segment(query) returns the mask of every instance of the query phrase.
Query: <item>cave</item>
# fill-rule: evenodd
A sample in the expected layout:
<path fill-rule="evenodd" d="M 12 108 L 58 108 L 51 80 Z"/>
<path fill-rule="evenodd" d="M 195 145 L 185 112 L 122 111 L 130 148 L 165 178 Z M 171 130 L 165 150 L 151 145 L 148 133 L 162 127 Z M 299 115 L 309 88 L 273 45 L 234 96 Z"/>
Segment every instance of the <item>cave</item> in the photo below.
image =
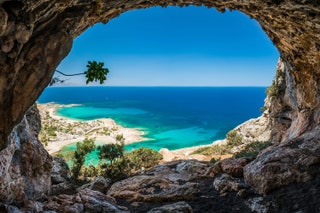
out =
<path fill-rule="evenodd" d="M 319 1 L 309 0 L 300 1 L 294 0 L 245 0 L 241 1 L 231 0 L 165 0 L 153 1 L 129 0 L 65 1 L 55 0 L 51 1 L 19 0 L 0 0 L 0 68 L 0 116 L 2 120 L 0 124 L 0 164 L 0 200 L 5 203 L 17 203 L 30 199 L 40 199 L 46 192 L 50 186 L 49 178 L 52 165 L 51 158 L 40 145 L 36 145 L 39 126 L 31 125 L 30 115 L 25 116 L 26 110 L 32 111 L 31 116 L 36 116 L 35 109 L 29 109 L 49 83 L 57 66 L 68 54 L 72 47 L 73 40 L 89 27 L 99 22 L 105 23 L 125 12 L 131 10 L 156 6 L 205 6 L 223 12 L 227 9 L 241 11 L 257 21 L 277 48 L 280 54 L 276 78 L 274 82 L 274 91 L 268 98 L 266 105 L 268 112 L 267 125 L 271 133 L 270 137 L 276 145 L 271 149 L 263 153 L 259 157 L 244 168 L 244 180 L 260 194 L 266 194 L 275 189 L 296 182 L 307 182 L 319 176 L 320 166 L 320 94 L 320 24 Z"/>

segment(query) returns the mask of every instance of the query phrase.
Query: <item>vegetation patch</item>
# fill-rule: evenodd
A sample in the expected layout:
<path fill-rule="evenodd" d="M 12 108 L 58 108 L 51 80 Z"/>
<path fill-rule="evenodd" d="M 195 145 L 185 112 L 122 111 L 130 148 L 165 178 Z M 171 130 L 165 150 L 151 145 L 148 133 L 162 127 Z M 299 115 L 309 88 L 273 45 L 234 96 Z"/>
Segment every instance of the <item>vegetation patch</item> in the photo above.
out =
<path fill-rule="evenodd" d="M 235 153 L 234 157 L 237 158 L 245 157 L 252 158 L 256 158 L 257 156 L 260 152 L 261 151 L 267 147 L 271 146 L 272 144 L 271 142 L 267 141 L 256 141 L 251 143 L 250 143 L 245 146 L 242 150 L 236 153 Z"/>

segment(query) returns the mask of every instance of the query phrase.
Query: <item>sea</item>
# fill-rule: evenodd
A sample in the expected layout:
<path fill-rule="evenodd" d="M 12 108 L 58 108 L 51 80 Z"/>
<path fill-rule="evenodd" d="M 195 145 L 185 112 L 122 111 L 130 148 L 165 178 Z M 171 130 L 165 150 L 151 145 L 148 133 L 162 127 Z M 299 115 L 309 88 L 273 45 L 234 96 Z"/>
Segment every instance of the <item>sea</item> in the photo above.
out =
<path fill-rule="evenodd" d="M 47 87 L 37 101 L 39 103 L 48 103 L 52 102 L 65 105 L 57 111 L 58 115 L 66 117 L 85 121 L 102 118 L 112 118 L 120 125 L 131 128 L 137 128 L 144 132 L 147 140 L 125 146 L 127 151 L 141 147 L 147 147 L 157 150 L 164 148 L 172 150 L 201 145 L 211 144 L 215 141 L 223 139 L 229 131 L 250 118 L 255 118 L 261 115 L 260 108 L 264 106 L 265 93 L 266 87 L 117 87 L 106 86 L 102 87 Z M 68 145 L 70 149 L 75 149 L 75 144 Z M 69 108 L 68 104 L 77 104 Z"/>

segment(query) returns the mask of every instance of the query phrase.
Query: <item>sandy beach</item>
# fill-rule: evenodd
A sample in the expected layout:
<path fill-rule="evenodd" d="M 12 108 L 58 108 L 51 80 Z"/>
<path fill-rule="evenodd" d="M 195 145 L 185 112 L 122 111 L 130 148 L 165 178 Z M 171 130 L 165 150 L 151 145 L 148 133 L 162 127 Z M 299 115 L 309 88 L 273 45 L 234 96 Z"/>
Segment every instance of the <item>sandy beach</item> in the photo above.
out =
<path fill-rule="evenodd" d="M 95 138 L 95 140 L 106 144 L 113 143 L 117 143 L 117 137 L 121 136 L 125 144 L 140 142 L 148 139 L 144 137 L 144 132 L 135 128 L 126 128 L 116 123 L 113 119 L 107 118 L 85 121 L 81 121 L 60 116 L 55 112 L 62 107 L 72 107 L 77 105 L 61 105 L 54 103 L 49 103 L 47 104 L 38 104 L 37 106 L 40 112 L 42 124 L 42 127 L 54 126 L 55 130 L 55 136 L 48 137 L 44 131 L 40 132 L 40 139 L 43 143 L 45 141 L 42 137 L 47 136 L 45 145 L 46 150 L 51 154 L 57 153 L 65 146 L 74 143 L 83 141 L 86 138 Z M 163 162 L 166 162 L 176 160 L 194 159 L 208 161 L 213 157 L 222 158 L 230 157 L 229 155 L 223 156 L 208 156 L 197 154 L 191 154 L 196 150 L 203 147 L 211 146 L 212 144 L 207 145 L 203 145 L 179 149 L 177 150 L 168 150 L 167 148 L 163 148 L 159 151 L 163 156 Z M 219 141 L 215 141 L 214 144 L 221 144 L 226 143 L 224 139 Z"/>
<path fill-rule="evenodd" d="M 113 119 L 106 118 L 87 121 L 81 121 L 64 117 L 57 115 L 56 111 L 61 107 L 71 107 L 76 105 L 61 105 L 53 103 L 49 103 L 47 104 L 38 104 L 37 106 L 40 112 L 42 124 L 43 128 L 46 124 L 53 126 L 57 129 L 55 132 L 56 136 L 50 138 L 47 142 L 45 147 L 47 151 L 51 154 L 58 152 L 62 147 L 72 143 L 83 141 L 86 137 L 93 138 L 97 141 L 105 143 L 117 143 L 117 137 L 122 136 L 125 144 L 129 144 L 146 140 L 143 136 L 144 132 L 138 129 L 134 128 L 127 128 L 117 124 Z M 40 135 L 41 138 L 41 132 Z"/>

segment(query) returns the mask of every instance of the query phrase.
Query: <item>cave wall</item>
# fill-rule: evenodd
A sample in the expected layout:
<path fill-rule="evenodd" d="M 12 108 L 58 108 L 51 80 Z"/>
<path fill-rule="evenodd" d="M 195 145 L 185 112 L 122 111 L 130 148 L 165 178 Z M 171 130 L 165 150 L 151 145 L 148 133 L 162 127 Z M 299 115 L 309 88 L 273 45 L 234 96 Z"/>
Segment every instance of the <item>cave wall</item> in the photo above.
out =
<path fill-rule="evenodd" d="M 95 1 L 81 0 L 0 0 L 0 115 L 2 119 L 0 123 L 0 149 L 2 153 L 12 146 L 12 130 L 24 117 L 24 113 L 35 101 L 50 81 L 56 67 L 71 49 L 73 40 L 89 27 L 98 22 L 106 23 L 126 11 L 154 6 L 185 6 L 192 5 L 212 7 L 222 12 L 228 9 L 241 11 L 257 20 L 279 51 L 281 59 L 278 66 L 279 74 L 275 82 L 276 93 L 269 97 L 268 109 L 269 115 L 269 124 L 274 140 L 284 145 L 289 144 L 295 139 L 300 138 L 299 143 L 304 140 L 302 135 L 307 135 L 313 147 L 319 147 L 318 139 L 312 140 L 318 133 L 320 118 L 320 31 L 320 2 L 316 0 L 157 0 L 99 0 Z M 247 167 L 247 181 L 253 184 L 254 170 Z M 5 154 L 1 153 L 0 163 L 5 159 Z M 2 179 L 4 185 L 10 179 Z M 16 200 L 18 196 L 12 195 L 12 200 Z M 29 198 L 35 198 L 39 195 L 30 195 Z M 41 152 L 33 154 L 36 157 Z"/>

